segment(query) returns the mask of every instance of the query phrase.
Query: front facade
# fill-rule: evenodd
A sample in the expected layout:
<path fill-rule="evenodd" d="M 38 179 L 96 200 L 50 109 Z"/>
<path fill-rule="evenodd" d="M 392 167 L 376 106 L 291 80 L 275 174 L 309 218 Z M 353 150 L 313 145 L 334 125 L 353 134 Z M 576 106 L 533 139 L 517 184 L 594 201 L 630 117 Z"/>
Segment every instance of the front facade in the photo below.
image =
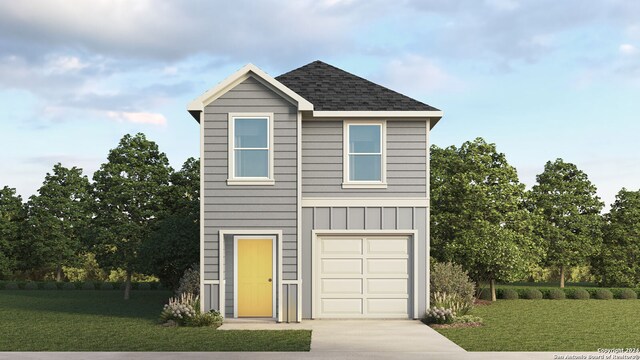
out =
<path fill-rule="evenodd" d="M 443 115 L 439 110 L 324 63 L 317 61 L 274 78 L 250 63 L 189 104 L 188 111 L 200 122 L 201 158 L 201 310 L 219 309 L 226 318 L 245 317 L 266 317 L 282 323 L 321 318 L 419 318 L 428 307 L 429 231 L 429 131 Z"/>

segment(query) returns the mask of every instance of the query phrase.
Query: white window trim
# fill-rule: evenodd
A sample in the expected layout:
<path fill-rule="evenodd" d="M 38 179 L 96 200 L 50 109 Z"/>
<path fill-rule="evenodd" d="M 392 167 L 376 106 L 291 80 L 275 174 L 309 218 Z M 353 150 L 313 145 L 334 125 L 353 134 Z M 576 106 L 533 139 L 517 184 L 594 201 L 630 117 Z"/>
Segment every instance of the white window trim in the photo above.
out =
<path fill-rule="evenodd" d="M 227 185 L 275 185 L 274 172 L 274 113 L 228 113 L 228 174 Z M 235 177 L 235 146 L 234 121 L 239 118 L 266 118 L 268 122 L 268 177 Z"/>
<path fill-rule="evenodd" d="M 253 236 L 245 235 L 236 235 L 233 237 L 234 255 L 234 312 L 233 314 L 234 318 L 238 318 L 238 285 L 237 287 L 238 279 L 238 242 L 245 239 L 272 240 L 272 314 L 271 318 L 279 322 L 277 313 L 278 314 L 276 306 L 278 297 L 277 296 L 277 289 L 280 287 L 277 272 L 278 259 L 276 257 L 277 248 L 276 246 L 277 240 L 276 236 L 261 236 L 257 235 Z"/>
<path fill-rule="evenodd" d="M 354 188 L 387 188 L 386 171 L 386 156 L 387 152 L 386 145 L 387 141 L 386 130 L 386 120 L 368 121 L 345 120 L 343 123 L 343 180 L 342 187 L 343 189 Z M 351 181 L 349 171 L 349 125 L 377 125 L 381 127 L 381 181 Z"/>

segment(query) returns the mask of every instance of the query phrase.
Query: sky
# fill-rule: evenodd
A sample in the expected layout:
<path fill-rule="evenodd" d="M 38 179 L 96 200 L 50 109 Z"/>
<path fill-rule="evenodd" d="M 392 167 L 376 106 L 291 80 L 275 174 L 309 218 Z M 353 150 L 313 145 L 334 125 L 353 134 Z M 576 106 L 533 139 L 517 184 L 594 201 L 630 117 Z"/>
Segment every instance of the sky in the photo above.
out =
<path fill-rule="evenodd" d="M 187 103 L 250 61 L 274 77 L 318 59 L 444 110 L 444 117 L 431 132 L 432 143 L 444 147 L 481 137 L 494 144 L 518 170 L 520 180 L 530 188 L 546 162 L 560 157 L 586 172 L 608 207 L 620 189 L 640 190 L 640 1 L 573 0 L 403 0 L 385 1 L 371 0 L 221 1 L 111 0 L 71 1 L 0 0 L 0 186 L 12 186 L 25 199 L 34 194 L 55 163 L 82 168 L 90 178 L 124 134 L 143 132 L 166 153 L 173 168 L 179 169 L 186 158 L 199 156 L 198 124 L 186 111 Z"/>

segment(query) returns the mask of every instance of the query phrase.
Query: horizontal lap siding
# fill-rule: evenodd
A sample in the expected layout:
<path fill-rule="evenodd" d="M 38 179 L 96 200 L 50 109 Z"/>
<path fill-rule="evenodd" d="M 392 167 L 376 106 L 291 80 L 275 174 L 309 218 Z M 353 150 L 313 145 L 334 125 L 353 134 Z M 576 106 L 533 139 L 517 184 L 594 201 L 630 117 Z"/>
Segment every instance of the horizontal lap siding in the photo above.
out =
<path fill-rule="evenodd" d="M 426 197 L 426 133 L 427 129 L 425 121 L 387 121 L 387 179 L 388 187 L 384 189 L 342 189 L 343 173 L 343 121 L 320 121 L 303 119 L 302 126 L 302 193 L 304 197 Z"/>
<path fill-rule="evenodd" d="M 283 279 L 294 280 L 297 276 L 296 212 L 297 208 L 297 156 L 296 137 L 297 111 L 296 107 L 255 79 L 250 77 L 207 106 L 204 113 L 204 226 L 205 248 L 205 280 L 217 280 L 219 276 L 218 251 L 219 247 L 218 231 L 226 229 L 250 229 L 283 230 Z M 228 113 L 252 113 L 274 113 L 274 166 L 275 186 L 228 186 L 226 182 L 228 175 Z M 231 288 L 231 297 L 233 286 L 227 277 L 227 307 L 231 306 L 229 295 Z"/>

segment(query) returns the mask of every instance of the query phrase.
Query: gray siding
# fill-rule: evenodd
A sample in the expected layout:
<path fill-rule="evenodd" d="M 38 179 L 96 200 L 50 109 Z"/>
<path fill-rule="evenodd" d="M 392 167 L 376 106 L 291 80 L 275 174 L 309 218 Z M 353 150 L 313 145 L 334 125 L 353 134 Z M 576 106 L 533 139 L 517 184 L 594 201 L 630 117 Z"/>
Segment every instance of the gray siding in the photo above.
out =
<path fill-rule="evenodd" d="M 426 197 L 426 134 L 427 130 L 426 121 L 387 121 L 387 189 L 342 189 L 343 173 L 343 121 L 323 121 L 303 119 L 302 126 L 302 191 L 303 197 L 352 197 L 356 196 L 387 197 Z"/>
<path fill-rule="evenodd" d="M 298 308 L 297 297 L 298 285 L 294 284 L 283 284 L 283 298 L 282 296 L 283 308 L 282 321 L 287 323 L 292 322 L 298 322 L 297 316 Z"/>
<path fill-rule="evenodd" d="M 304 207 L 302 211 L 302 235 L 302 318 L 307 319 L 311 318 L 312 294 L 312 249 L 311 244 L 312 230 L 418 230 L 418 239 L 413 240 L 418 242 L 418 272 L 417 276 L 418 284 L 418 313 L 413 316 L 418 317 L 426 311 L 427 300 L 426 293 L 427 280 L 426 276 L 427 264 L 427 242 L 427 207 Z M 414 305 L 410 304 L 412 310 Z"/>
<path fill-rule="evenodd" d="M 219 310 L 219 284 L 204 284 L 204 296 L 202 297 L 204 302 L 204 308 L 205 312 L 212 309 Z"/>
<path fill-rule="evenodd" d="M 204 239 L 205 237 L 204 272 L 205 280 L 219 280 L 218 248 L 218 231 L 222 229 L 266 229 L 283 231 L 283 279 L 296 280 L 297 248 L 296 220 L 297 200 L 297 129 L 297 108 L 251 76 L 204 108 Z M 275 186 L 228 186 L 226 182 L 228 175 L 228 113 L 262 112 L 274 114 L 274 166 Z M 233 295 L 232 281 L 227 277 L 226 292 L 226 313 L 234 302 L 228 300 L 229 294 Z M 233 261 L 227 250 L 227 266 Z"/>

